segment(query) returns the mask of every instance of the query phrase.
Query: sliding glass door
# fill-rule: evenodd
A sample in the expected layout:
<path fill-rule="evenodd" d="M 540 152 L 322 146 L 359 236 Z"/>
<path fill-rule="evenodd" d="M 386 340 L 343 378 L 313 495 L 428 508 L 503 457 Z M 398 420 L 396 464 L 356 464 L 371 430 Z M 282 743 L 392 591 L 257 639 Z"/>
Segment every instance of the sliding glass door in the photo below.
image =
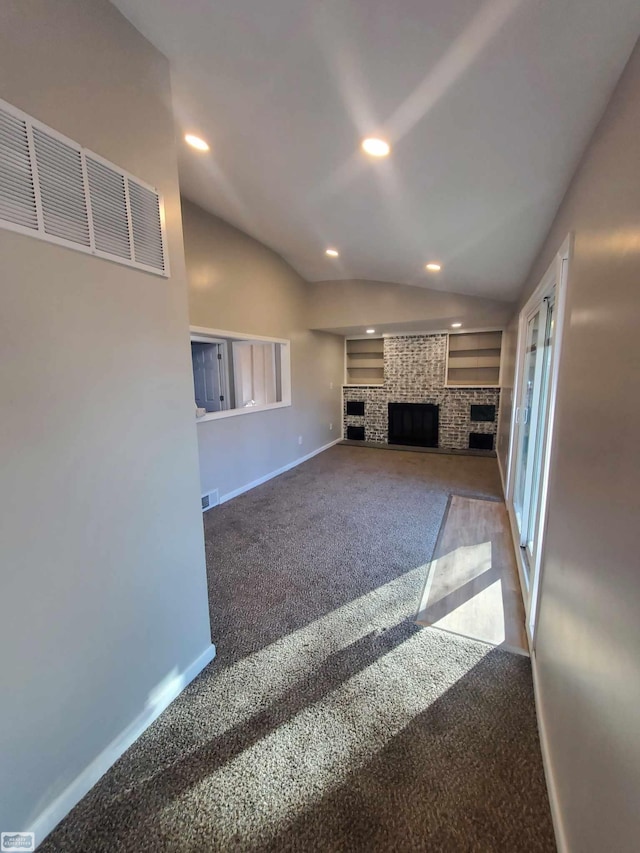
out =
<path fill-rule="evenodd" d="M 532 566 L 536 565 L 540 543 L 540 520 L 543 468 L 543 462 L 548 434 L 548 429 L 550 402 L 550 385 L 553 343 L 555 296 L 555 287 L 550 296 L 545 299 L 544 328 L 540 358 L 541 364 L 541 373 L 537 409 L 537 419 L 533 451 L 531 481 L 529 488 L 530 497 L 526 519 L 522 532 L 522 545 L 525 549 L 528 565 Z"/>
<path fill-rule="evenodd" d="M 531 646 L 535 649 L 535 633 L 541 586 L 540 579 L 544 560 L 543 543 L 547 514 L 547 489 L 553 462 L 553 426 L 567 291 L 568 268 L 572 242 L 569 235 L 536 289 L 519 315 L 517 358 L 506 489 L 507 504 L 518 560 L 521 583 L 527 614 L 527 630 Z"/>
<path fill-rule="evenodd" d="M 528 509 L 527 478 L 531 470 L 531 462 L 532 414 L 538 381 L 539 366 L 538 355 L 540 350 L 539 343 L 541 323 L 541 310 L 539 306 L 532 315 L 527 318 L 525 358 L 521 394 L 516 410 L 516 422 L 519 426 L 516 459 L 516 478 L 514 492 L 514 505 L 520 537 L 520 545 L 522 545 L 522 532 Z"/>
<path fill-rule="evenodd" d="M 547 432 L 552 344 L 555 288 L 536 305 L 526 318 L 526 339 L 520 397 L 516 411 L 516 423 L 519 427 L 516 454 L 513 502 L 520 539 L 519 543 L 526 556 L 524 563 L 528 581 L 530 581 L 531 567 L 535 564 L 538 541 L 543 453 Z"/>

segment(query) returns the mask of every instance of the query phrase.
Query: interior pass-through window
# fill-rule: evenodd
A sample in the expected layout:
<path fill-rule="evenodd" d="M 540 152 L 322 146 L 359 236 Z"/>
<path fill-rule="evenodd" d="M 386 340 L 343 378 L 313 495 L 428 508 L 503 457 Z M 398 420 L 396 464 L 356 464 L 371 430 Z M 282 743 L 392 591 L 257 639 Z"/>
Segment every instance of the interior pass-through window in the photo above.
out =
<path fill-rule="evenodd" d="M 284 341 L 252 338 L 248 336 L 220 336 L 211 330 L 211 334 L 191 333 L 191 348 L 196 415 L 200 418 L 208 415 L 266 408 L 290 404 L 290 370 L 289 341 Z"/>

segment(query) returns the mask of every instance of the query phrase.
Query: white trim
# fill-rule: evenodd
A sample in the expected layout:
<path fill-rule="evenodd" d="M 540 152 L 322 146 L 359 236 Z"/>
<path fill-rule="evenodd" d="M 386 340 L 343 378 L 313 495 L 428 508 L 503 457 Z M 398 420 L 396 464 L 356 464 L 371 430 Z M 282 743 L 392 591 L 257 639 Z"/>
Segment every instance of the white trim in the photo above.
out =
<path fill-rule="evenodd" d="M 568 853 L 569 848 L 567 842 L 562 818 L 562 814 L 555 777 L 553 770 L 545 717 L 542 711 L 542 706 L 535 651 L 531 650 L 530 654 L 535 705 L 543 767 L 547 789 L 555 838 L 558 853 Z"/>
<path fill-rule="evenodd" d="M 190 325 L 189 329 L 192 340 L 199 340 L 198 336 L 204 337 L 204 343 L 215 337 L 228 339 L 280 343 L 281 344 L 291 344 L 289 339 L 264 336 L 255 334 L 241 333 L 230 331 Z"/>
<path fill-rule="evenodd" d="M 272 479 L 329 449 L 333 446 L 339 443 L 342 439 L 338 438 L 325 445 L 320 447 L 309 453 L 285 465 L 278 469 L 267 474 L 220 497 L 220 504 L 232 499 Z"/>
<path fill-rule="evenodd" d="M 36 841 L 38 845 L 88 792 L 122 755 L 143 733 L 185 688 L 215 657 L 216 649 L 212 643 L 181 673 L 160 684 L 156 689 L 151 691 L 145 707 L 131 723 L 99 754 L 84 769 L 30 824 L 28 831 L 35 833 Z"/>
<path fill-rule="evenodd" d="M 200 335 L 192 334 L 190 338 L 191 342 L 212 343 L 216 343 L 225 344 L 228 342 L 227 339 L 221 338 L 216 338 L 206 335 Z"/>
<path fill-rule="evenodd" d="M 267 411 L 280 408 L 291 407 L 292 402 L 282 402 L 237 408 L 221 410 L 217 412 L 211 412 L 196 418 L 196 422 L 199 423 L 215 420 L 221 420 L 227 418 L 251 413 Z"/>

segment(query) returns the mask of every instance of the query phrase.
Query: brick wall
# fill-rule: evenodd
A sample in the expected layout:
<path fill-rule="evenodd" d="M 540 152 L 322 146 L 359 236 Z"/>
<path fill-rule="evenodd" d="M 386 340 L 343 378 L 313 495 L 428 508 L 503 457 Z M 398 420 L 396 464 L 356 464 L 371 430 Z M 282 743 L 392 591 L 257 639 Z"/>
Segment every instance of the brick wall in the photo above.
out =
<path fill-rule="evenodd" d="M 388 402 L 433 403 L 439 405 L 439 447 L 446 449 L 468 449 L 470 432 L 496 434 L 499 396 L 499 389 L 485 388 L 462 389 L 445 387 L 447 334 L 389 337 L 384 339 L 384 364 L 385 380 L 382 386 L 344 386 L 344 417 L 345 437 L 347 425 L 365 426 L 365 440 L 387 443 L 388 433 Z M 496 406 L 496 421 L 491 423 L 470 421 L 470 404 L 490 404 Z M 347 401 L 365 401 L 365 416 L 346 416 Z"/>

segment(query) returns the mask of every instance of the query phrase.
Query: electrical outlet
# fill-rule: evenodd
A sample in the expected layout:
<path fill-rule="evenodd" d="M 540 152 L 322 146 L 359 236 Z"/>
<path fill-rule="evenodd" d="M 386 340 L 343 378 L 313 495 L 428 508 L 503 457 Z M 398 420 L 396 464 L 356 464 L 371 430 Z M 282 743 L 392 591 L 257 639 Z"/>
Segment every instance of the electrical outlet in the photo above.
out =
<path fill-rule="evenodd" d="M 329 426 L 330 431 L 334 430 L 333 429 L 333 423 L 330 423 Z"/>
<path fill-rule="evenodd" d="M 334 388 L 334 383 L 332 382 L 330 382 L 329 385 L 330 390 L 333 390 Z"/>
<path fill-rule="evenodd" d="M 302 445 L 303 441 L 303 438 L 300 434 L 298 437 L 298 445 Z"/>

